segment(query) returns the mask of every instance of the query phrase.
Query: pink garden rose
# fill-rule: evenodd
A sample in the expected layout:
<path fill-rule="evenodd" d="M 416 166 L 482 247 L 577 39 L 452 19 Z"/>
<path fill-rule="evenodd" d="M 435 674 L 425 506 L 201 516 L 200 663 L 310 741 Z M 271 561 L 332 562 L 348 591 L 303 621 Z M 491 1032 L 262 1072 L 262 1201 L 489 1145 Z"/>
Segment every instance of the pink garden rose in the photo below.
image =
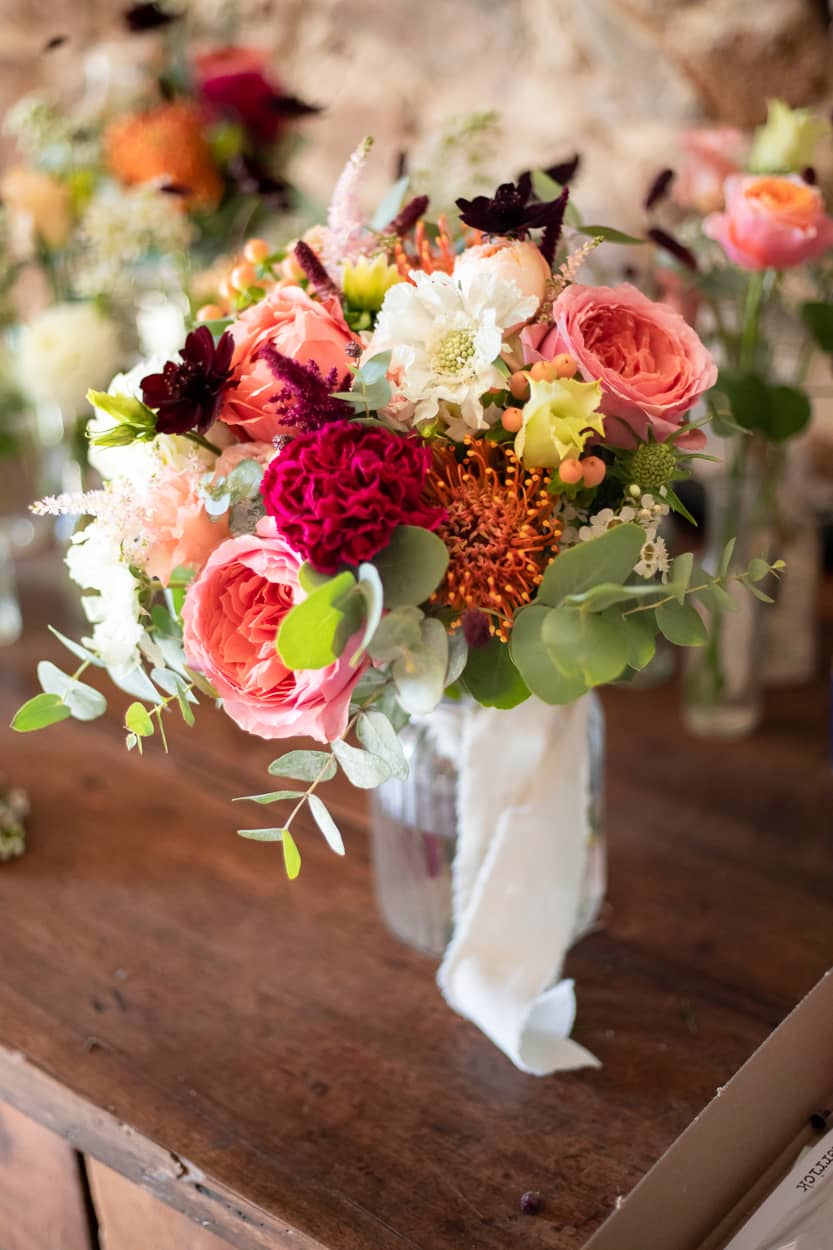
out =
<path fill-rule="evenodd" d="M 302 561 L 276 529 L 273 519 L 261 520 L 256 533 L 227 540 L 210 557 L 201 573 L 189 588 L 183 609 L 185 655 L 189 665 L 206 676 L 223 700 L 225 711 L 243 730 L 267 739 L 306 735 L 320 741 L 331 741 L 342 735 L 347 725 L 352 692 L 365 666 L 349 667 L 348 652 L 333 664 L 320 670 L 293 671 L 286 668 L 275 647 L 276 634 L 286 615 L 303 594 L 297 577 Z"/>
<path fill-rule="evenodd" d="M 553 325 L 530 325 L 521 335 L 526 363 L 551 359 L 563 351 L 575 358 L 585 381 L 600 380 L 603 394 L 601 409 L 605 416 L 605 441 L 624 448 L 648 437 L 649 429 L 660 442 L 678 433 L 686 414 L 717 379 L 717 365 L 693 329 L 666 304 L 652 301 L 628 283 L 615 287 L 596 287 L 572 284 L 553 303 Z M 702 433 L 694 431 L 684 437 L 687 447 L 703 444 Z"/>
<path fill-rule="evenodd" d="M 819 257 L 833 246 L 833 221 L 825 214 L 822 196 L 817 187 L 809 185 L 796 175 L 730 176 L 725 183 L 726 212 L 710 214 L 704 222 L 704 233 L 720 243 L 730 260 L 745 269 L 756 270 L 767 268 L 785 269 Z"/>
<path fill-rule="evenodd" d="M 236 385 L 226 392 L 219 417 L 244 438 L 268 442 L 284 431 L 281 421 L 282 403 L 277 397 L 284 388 L 265 360 L 258 356 L 259 349 L 268 342 L 280 353 L 306 365 L 314 363 L 325 379 L 335 370 L 339 385 L 349 371 L 350 361 L 347 349 L 351 343 L 362 345 L 346 324 L 336 296 L 314 301 L 300 286 L 275 287 L 265 298 L 242 314 L 230 329 L 235 345 L 232 360 L 232 377 Z"/>
<path fill-rule="evenodd" d="M 746 141 L 742 131 L 732 127 L 693 128 L 683 132 L 679 140 L 683 155 L 672 188 L 672 199 L 684 209 L 705 213 L 721 208 L 724 201 L 724 182 L 728 176 L 739 171 L 744 160 Z"/>
<path fill-rule="evenodd" d="M 228 520 L 226 515 L 212 519 L 207 513 L 196 489 L 203 471 L 200 467 L 191 472 L 177 465 L 168 465 L 156 472 L 150 481 L 148 497 L 144 505 L 147 522 L 145 529 L 145 543 L 137 553 L 137 560 L 149 575 L 167 585 L 174 570 L 182 566 L 200 569 L 212 552 L 229 537 Z"/>

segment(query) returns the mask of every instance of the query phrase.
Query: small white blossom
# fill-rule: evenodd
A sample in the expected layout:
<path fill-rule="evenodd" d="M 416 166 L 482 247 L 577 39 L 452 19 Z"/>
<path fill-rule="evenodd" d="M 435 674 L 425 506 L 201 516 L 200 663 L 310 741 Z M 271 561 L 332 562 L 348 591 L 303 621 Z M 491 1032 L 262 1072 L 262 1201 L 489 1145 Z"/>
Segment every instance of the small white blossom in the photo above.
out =
<path fill-rule="evenodd" d="M 620 525 L 633 522 L 636 518 L 636 510 L 627 504 L 617 512 L 610 508 L 605 508 L 591 517 L 588 524 L 582 525 L 579 530 L 579 541 L 586 541 L 595 538 Z"/>
<path fill-rule="evenodd" d="M 636 574 L 646 579 L 652 578 L 659 573 L 663 583 L 667 582 L 670 565 L 670 559 L 665 541 L 662 537 L 649 536 L 641 549 L 640 558 L 634 568 Z"/>
<path fill-rule="evenodd" d="M 657 527 L 670 511 L 669 504 L 658 502 L 649 494 L 642 494 L 636 513 L 636 521 L 651 534 L 655 533 Z"/>

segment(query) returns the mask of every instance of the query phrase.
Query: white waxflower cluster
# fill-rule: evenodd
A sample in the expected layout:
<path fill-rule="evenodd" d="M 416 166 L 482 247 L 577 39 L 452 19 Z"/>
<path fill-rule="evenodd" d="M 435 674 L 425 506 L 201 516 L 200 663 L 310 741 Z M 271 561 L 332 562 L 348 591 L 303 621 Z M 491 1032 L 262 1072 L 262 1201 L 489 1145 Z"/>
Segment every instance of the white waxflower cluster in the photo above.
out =
<path fill-rule="evenodd" d="M 670 558 L 665 540 L 657 532 L 662 521 L 669 513 L 670 509 L 668 504 L 647 493 L 640 494 L 639 488 L 632 486 L 627 493 L 631 502 L 617 510 L 606 508 L 588 518 L 588 522 L 579 527 L 578 535 L 579 541 L 586 541 L 600 536 L 618 525 L 629 523 L 639 524 L 646 532 L 646 540 L 642 548 L 639 559 L 633 571 L 646 579 L 659 575 L 666 582 L 670 566 Z"/>
<path fill-rule="evenodd" d="M 153 183 L 130 189 L 110 187 L 95 196 L 86 209 L 79 228 L 81 250 L 75 284 L 81 293 L 90 296 L 106 291 L 111 298 L 125 298 L 135 293 L 136 278 L 144 266 L 149 283 L 158 288 L 168 283 L 178 287 L 179 279 L 170 259 L 187 251 L 195 237 L 194 228 L 174 198 L 162 192 Z"/>

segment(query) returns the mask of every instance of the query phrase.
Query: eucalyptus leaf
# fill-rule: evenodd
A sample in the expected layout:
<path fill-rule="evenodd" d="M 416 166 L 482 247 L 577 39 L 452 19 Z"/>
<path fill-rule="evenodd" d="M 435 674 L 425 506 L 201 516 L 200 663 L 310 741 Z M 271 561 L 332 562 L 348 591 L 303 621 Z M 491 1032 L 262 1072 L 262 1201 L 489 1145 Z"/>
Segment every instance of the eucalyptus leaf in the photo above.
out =
<path fill-rule="evenodd" d="M 101 658 L 79 643 L 66 637 L 55 628 L 49 624 L 48 629 L 70 652 L 78 658 L 94 666 L 103 668 L 105 666 Z"/>
<path fill-rule="evenodd" d="M 568 678 L 555 665 L 548 650 L 544 647 L 541 636 L 543 623 L 551 610 L 545 606 L 536 604 L 523 609 L 516 615 L 510 640 L 510 647 L 512 658 L 523 680 L 533 694 L 548 704 L 559 705 L 571 702 L 587 691 L 588 686 L 579 673 Z"/>
<path fill-rule="evenodd" d="M 421 622 L 421 643 L 394 661 L 391 671 L 399 701 L 405 711 L 412 715 L 427 715 L 439 704 L 445 687 L 448 668 L 448 634 L 440 621 L 430 618 Z"/>
<path fill-rule="evenodd" d="M 509 645 L 491 637 L 486 646 L 469 649 L 467 665 L 460 679 L 465 688 L 477 702 L 483 706 L 507 709 L 517 706 L 529 697 L 530 692 L 512 659 Z"/>
<path fill-rule="evenodd" d="M 72 714 L 69 708 L 57 694 L 41 693 L 26 701 L 15 714 L 11 724 L 13 730 L 23 733 L 37 730 L 70 718 Z"/>
<path fill-rule="evenodd" d="M 683 603 L 690 583 L 694 560 L 693 553 L 685 552 L 675 557 L 671 564 L 669 578 L 665 588 L 666 593 L 674 595 L 679 603 Z"/>
<path fill-rule="evenodd" d="M 654 613 L 646 611 L 623 617 L 628 667 L 639 672 L 653 659 L 656 651 L 656 634 L 657 628 Z"/>
<path fill-rule="evenodd" d="M 313 750 L 294 750 L 283 755 L 269 764 L 268 771 L 271 775 L 309 782 L 319 780 L 323 782 L 332 779 L 336 774 L 337 768 L 335 758 L 328 752 Z"/>
<path fill-rule="evenodd" d="M 459 679 L 467 665 L 469 648 L 462 630 L 458 630 L 448 636 L 448 649 L 449 653 L 448 664 L 445 680 L 447 686 L 451 685 Z"/>
<path fill-rule="evenodd" d="M 365 612 L 365 624 L 358 647 L 351 658 L 351 666 L 355 667 L 359 664 L 381 621 L 384 607 L 384 593 L 381 579 L 377 570 L 372 564 L 364 563 L 359 566 L 358 590 L 364 600 Z"/>
<path fill-rule="evenodd" d="M 608 530 L 598 537 L 582 542 L 557 556 L 547 568 L 537 596 L 537 603 L 556 607 L 567 597 L 588 591 L 600 583 L 622 584 L 627 580 L 639 558 L 645 539 L 645 532 L 638 524 L 626 523 Z"/>
<path fill-rule="evenodd" d="M 111 681 L 119 689 L 135 698 L 158 704 L 162 702 L 163 698 L 153 685 L 143 668 L 138 664 L 131 668 L 118 668 L 108 667 L 107 671 Z"/>
<path fill-rule="evenodd" d="M 696 609 L 689 603 L 679 603 L 675 599 L 658 606 L 656 610 L 657 625 L 662 633 L 670 642 L 680 646 L 694 646 L 703 645 L 707 639 L 707 632 L 703 621 Z"/>
<path fill-rule="evenodd" d="M 373 562 L 381 578 L 384 590 L 384 607 L 395 608 L 405 605 L 418 605 L 426 601 L 442 581 L 448 564 L 448 551 L 440 538 L 424 528 L 404 524 L 393 531 L 389 545 L 375 556 Z"/>
<path fill-rule="evenodd" d="M 373 789 L 391 777 L 391 769 L 384 761 L 364 750 L 356 748 L 341 739 L 332 743 L 332 750 L 349 781 L 359 789 Z"/>
<path fill-rule="evenodd" d="M 125 728 L 139 738 L 152 736 L 154 732 L 154 726 L 150 715 L 144 705 L 138 702 L 134 702 L 126 710 L 124 721 Z"/>
<path fill-rule="evenodd" d="M 74 718 L 81 721 L 90 721 L 98 718 L 106 712 L 107 704 L 105 697 L 98 691 L 65 673 L 50 661 L 41 661 L 37 668 L 38 678 L 44 693 L 58 695 L 66 705 Z"/>
<path fill-rule="evenodd" d="M 594 686 L 607 683 L 619 677 L 628 663 L 628 642 L 621 615 L 612 610 L 598 614 L 583 612 L 579 609 L 563 606 L 551 610 L 542 623 L 541 632 L 542 641 L 556 666 L 568 678 L 579 672 L 588 686 Z"/>
<path fill-rule="evenodd" d="M 382 231 L 395 219 L 403 205 L 404 198 L 407 192 L 410 180 L 407 174 L 399 178 L 388 190 L 376 210 L 371 220 L 371 228 L 376 231 Z"/>
<path fill-rule="evenodd" d="M 273 827 L 272 828 L 237 829 L 238 836 L 251 840 L 265 842 L 275 842 L 282 841 L 286 833 L 285 829 Z"/>
<path fill-rule="evenodd" d="M 405 651 L 418 646 L 421 638 L 420 626 L 423 619 L 423 613 L 419 608 L 411 606 L 402 606 L 392 610 L 383 616 L 369 644 L 368 649 L 371 658 L 380 663 L 386 663 L 394 660 Z"/>
<path fill-rule="evenodd" d="M 356 735 L 359 741 L 366 750 L 384 762 L 393 778 L 404 780 L 408 775 L 408 765 L 401 742 L 390 721 L 381 711 L 369 709 L 359 716 L 356 727 Z"/>
<path fill-rule="evenodd" d="M 316 670 L 327 666 L 336 660 L 347 640 L 339 638 L 345 619 L 346 598 L 356 585 L 354 574 L 346 571 L 329 579 L 305 599 L 293 607 L 283 620 L 277 636 L 277 649 L 287 667 L 294 670 Z"/>
<path fill-rule="evenodd" d="M 337 854 L 343 856 L 345 851 L 342 835 L 323 800 L 317 794 L 309 794 L 308 801 L 310 811 L 318 827 L 331 849 Z"/>
<path fill-rule="evenodd" d="M 644 245 L 648 240 L 634 236 L 608 226 L 585 223 L 578 227 L 579 233 L 592 238 L 600 238 L 604 241 L 624 245 Z"/>
<path fill-rule="evenodd" d="M 301 858 L 299 850 L 289 829 L 283 829 L 281 838 L 285 870 L 290 881 L 298 877 L 301 867 Z"/>

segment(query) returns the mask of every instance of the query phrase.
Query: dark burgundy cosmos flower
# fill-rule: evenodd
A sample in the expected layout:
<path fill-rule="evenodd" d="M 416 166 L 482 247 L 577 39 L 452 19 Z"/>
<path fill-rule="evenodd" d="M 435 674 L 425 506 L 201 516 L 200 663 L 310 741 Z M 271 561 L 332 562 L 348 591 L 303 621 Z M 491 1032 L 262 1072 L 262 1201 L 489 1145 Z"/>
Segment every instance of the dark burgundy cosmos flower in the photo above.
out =
<path fill-rule="evenodd" d="M 544 171 L 551 179 L 560 185 L 564 186 L 571 182 L 576 175 L 581 163 L 581 157 L 579 153 L 575 153 L 571 158 L 546 168 Z"/>
<path fill-rule="evenodd" d="M 267 363 L 276 379 L 283 383 L 283 389 L 271 398 L 281 405 L 280 424 L 301 431 L 314 431 L 329 422 L 349 417 L 353 410 L 348 403 L 333 396 L 332 391 L 347 391 L 352 383 L 349 372 L 340 378 L 335 368 L 325 378 L 314 361 L 305 364 L 281 353 L 267 340 L 257 352 L 257 357 Z"/>
<path fill-rule="evenodd" d="M 656 175 L 651 184 L 645 198 L 644 205 L 645 211 L 651 211 L 660 201 L 664 199 L 676 175 L 674 170 L 670 168 L 664 168 Z"/>
<path fill-rule="evenodd" d="M 231 381 L 231 363 L 234 346 L 233 338 L 227 330 L 215 345 L 208 326 L 201 326 L 189 334 L 181 351 L 181 361 L 167 361 L 162 372 L 146 376 L 141 383 L 142 396 L 145 404 L 157 413 L 157 432 L 169 434 L 183 434 L 193 430 L 203 434 L 215 421 L 224 392 L 236 384 Z"/>
<path fill-rule="evenodd" d="M 403 523 L 433 529 L 444 519 L 444 509 L 428 505 L 421 496 L 432 457 L 430 448 L 420 441 L 353 421 L 338 421 L 291 439 L 265 471 L 261 489 L 267 513 L 275 519 L 278 529 L 292 547 L 321 572 L 333 574 L 343 565 L 354 566 L 371 559 L 388 544 L 394 530 Z"/>
<path fill-rule="evenodd" d="M 531 173 L 527 171 L 519 176 L 517 183 L 502 183 L 492 197 L 478 196 L 472 200 L 458 199 L 456 203 L 463 223 L 490 235 L 525 237 L 531 229 L 542 228 L 545 232 L 541 248 L 546 258 L 552 260 L 560 235 L 569 192 L 567 186 L 553 201 L 543 202 L 534 198 Z"/>
<path fill-rule="evenodd" d="M 693 251 L 668 232 L 657 227 L 648 230 L 648 236 L 657 246 L 671 255 L 687 268 L 696 272 L 699 268 L 697 259 Z"/>
<path fill-rule="evenodd" d="M 179 14 L 168 12 L 156 3 L 136 3 L 124 11 L 123 17 L 128 30 L 134 33 L 141 33 L 163 27 L 178 19 Z"/>

